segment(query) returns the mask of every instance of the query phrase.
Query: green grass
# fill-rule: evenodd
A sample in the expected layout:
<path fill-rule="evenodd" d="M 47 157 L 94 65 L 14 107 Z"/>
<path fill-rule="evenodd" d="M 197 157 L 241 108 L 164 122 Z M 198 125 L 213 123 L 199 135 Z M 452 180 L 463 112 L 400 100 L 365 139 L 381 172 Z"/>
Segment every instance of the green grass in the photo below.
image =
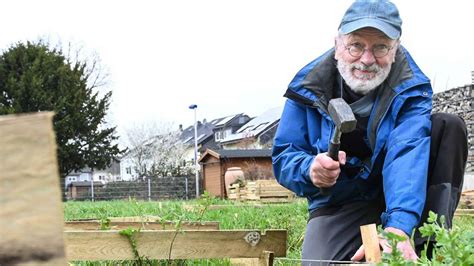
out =
<path fill-rule="evenodd" d="M 292 203 L 284 204 L 274 204 L 258 205 L 250 203 L 240 203 L 233 201 L 214 199 L 210 199 L 207 204 L 218 205 L 226 205 L 226 208 L 212 209 L 207 209 L 203 215 L 201 221 L 218 221 L 221 229 L 288 229 L 287 258 L 292 259 L 297 259 L 301 258 L 301 248 L 306 224 L 308 216 L 306 199 L 299 199 Z M 179 201 L 151 202 L 130 200 L 132 201 L 75 202 L 68 202 L 64 203 L 64 214 L 66 220 L 71 220 L 87 218 L 95 218 L 135 216 L 158 216 L 164 219 L 172 221 L 182 220 L 197 221 L 202 216 L 197 207 L 195 211 L 190 211 L 183 207 L 185 205 L 205 206 L 202 201 Z M 474 231 L 474 218 L 470 217 L 456 217 L 453 224 L 465 231 Z M 81 265 L 93 265 L 89 263 Z"/>

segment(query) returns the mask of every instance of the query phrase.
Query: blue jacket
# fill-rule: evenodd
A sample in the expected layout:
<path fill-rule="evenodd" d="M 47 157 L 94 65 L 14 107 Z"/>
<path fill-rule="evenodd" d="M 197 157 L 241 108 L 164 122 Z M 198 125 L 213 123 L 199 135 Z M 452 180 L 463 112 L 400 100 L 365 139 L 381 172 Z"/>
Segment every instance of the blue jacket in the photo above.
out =
<path fill-rule="evenodd" d="M 326 196 L 320 194 L 319 189 L 312 184 L 309 174 L 309 168 L 315 156 L 320 153 L 327 152 L 329 141 L 334 129 L 334 124 L 327 112 L 328 101 L 333 98 L 333 86 L 337 71 L 333 48 L 301 69 L 290 84 L 285 94 L 287 99 L 274 141 L 272 160 L 275 175 L 279 183 L 294 192 L 299 196 L 307 198 L 310 212 L 323 206 L 343 204 L 349 202 L 374 200 L 384 194 L 387 210 L 381 215 L 383 227 L 394 227 L 402 230 L 409 235 L 419 222 L 425 202 L 430 145 L 432 97 L 432 90 L 429 79 L 424 75 L 404 48 L 399 47 L 390 74 L 377 91 L 376 99 L 370 115 L 367 130 L 367 143 L 373 154 L 370 158 L 347 158 L 346 165 L 341 168 L 341 173 L 330 194 Z"/>

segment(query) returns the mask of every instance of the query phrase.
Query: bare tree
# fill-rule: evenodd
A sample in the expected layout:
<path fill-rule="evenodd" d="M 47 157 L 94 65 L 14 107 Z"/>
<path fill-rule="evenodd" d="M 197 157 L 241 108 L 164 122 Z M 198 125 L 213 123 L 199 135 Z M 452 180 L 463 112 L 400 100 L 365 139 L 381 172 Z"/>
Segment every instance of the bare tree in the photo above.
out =
<path fill-rule="evenodd" d="M 181 131 L 177 130 L 173 130 L 172 125 L 161 123 L 151 123 L 137 124 L 126 130 L 127 146 L 129 150 L 127 157 L 132 163 L 135 170 L 140 177 L 150 176 L 152 177 L 175 176 L 180 176 L 190 174 L 192 170 L 192 165 L 186 163 L 184 156 L 186 147 L 180 138 Z"/>

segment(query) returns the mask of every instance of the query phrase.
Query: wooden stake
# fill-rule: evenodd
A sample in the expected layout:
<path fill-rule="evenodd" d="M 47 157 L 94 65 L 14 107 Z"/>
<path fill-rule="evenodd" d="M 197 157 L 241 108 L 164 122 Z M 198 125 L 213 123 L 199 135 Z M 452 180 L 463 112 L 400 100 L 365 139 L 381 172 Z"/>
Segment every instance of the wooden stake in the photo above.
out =
<path fill-rule="evenodd" d="M 364 225 L 360 227 L 362 239 L 363 244 L 365 252 L 365 257 L 367 262 L 376 263 L 382 262 L 381 261 L 381 255 L 378 236 L 376 226 L 375 224 L 367 224 L 369 225 Z"/>
<path fill-rule="evenodd" d="M 57 161 L 55 137 L 52 125 L 53 112 L 22 115 L 16 115 L 0 116 L 0 265 L 32 264 L 37 265 L 67 265 L 63 236 L 63 212 L 61 200 Z"/>

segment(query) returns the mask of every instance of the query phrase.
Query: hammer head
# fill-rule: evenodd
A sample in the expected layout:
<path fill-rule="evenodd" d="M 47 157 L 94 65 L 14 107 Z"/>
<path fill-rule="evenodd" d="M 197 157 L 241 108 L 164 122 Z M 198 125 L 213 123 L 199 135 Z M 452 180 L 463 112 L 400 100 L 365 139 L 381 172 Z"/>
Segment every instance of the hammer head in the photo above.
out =
<path fill-rule="evenodd" d="M 357 122 L 351 109 L 349 105 L 341 98 L 336 98 L 329 101 L 328 110 L 330 116 L 333 120 L 335 124 L 340 130 L 343 133 L 347 133 L 352 131 L 355 129 Z"/>

